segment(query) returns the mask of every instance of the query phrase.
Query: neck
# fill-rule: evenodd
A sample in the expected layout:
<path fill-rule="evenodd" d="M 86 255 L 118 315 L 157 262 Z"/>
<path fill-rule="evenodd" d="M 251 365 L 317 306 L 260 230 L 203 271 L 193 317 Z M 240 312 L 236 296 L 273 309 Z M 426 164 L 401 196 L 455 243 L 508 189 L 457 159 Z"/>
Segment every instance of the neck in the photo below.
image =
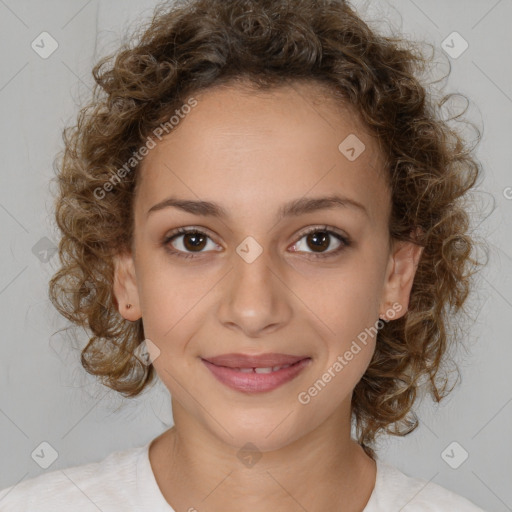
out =
<path fill-rule="evenodd" d="M 256 512 L 272 510 L 293 511 L 304 509 L 309 512 L 339 510 L 342 505 L 344 512 L 362 512 L 375 486 L 376 464 L 350 436 L 350 422 L 343 421 L 340 414 L 334 415 L 326 422 L 305 436 L 279 449 L 262 452 L 240 452 L 240 448 L 225 444 L 208 429 L 184 413 L 178 406 L 174 412 L 175 426 L 154 440 L 150 447 L 150 460 L 156 480 L 165 499 L 177 510 L 198 510 L 202 512 L 222 510 L 250 510 Z"/>

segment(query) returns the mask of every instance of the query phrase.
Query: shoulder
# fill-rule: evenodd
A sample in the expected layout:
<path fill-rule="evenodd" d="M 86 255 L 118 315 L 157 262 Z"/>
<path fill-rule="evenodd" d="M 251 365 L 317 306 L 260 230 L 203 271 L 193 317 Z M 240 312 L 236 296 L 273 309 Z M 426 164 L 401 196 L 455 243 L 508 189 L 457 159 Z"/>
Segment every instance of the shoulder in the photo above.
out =
<path fill-rule="evenodd" d="M 132 504 L 131 492 L 135 492 L 136 480 L 136 462 L 144 447 L 137 447 L 126 450 L 113 452 L 100 461 L 49 472 L 28 480 L 24 480 L 0 491 L 0 512 L 37 510 L 39 512 L 57 512 L 75 510 L 96 512 L 104 506 L 108 506 L 110 510 L 123 510 L 123 506 Z M 113 504 L 122 508 L 112 508 Z"/>
<path fill-rule="evenodd" d="M 485 512 L 469 500 L 439 485 L 421 478 L 410 477 L 395 467 L 377 459 L 377 479 L 375 488 L 364 512 L 375 512 L 383 510 L 403 510 L 403 512 L 451 512 L 455 510 L 459 512 Z"/>

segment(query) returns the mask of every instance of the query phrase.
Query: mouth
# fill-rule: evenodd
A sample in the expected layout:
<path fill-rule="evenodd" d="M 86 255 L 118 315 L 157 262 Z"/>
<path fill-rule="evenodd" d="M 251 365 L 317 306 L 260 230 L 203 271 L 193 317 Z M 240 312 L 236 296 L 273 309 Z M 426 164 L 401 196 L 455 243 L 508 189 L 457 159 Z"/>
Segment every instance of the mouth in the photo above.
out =
<path fill-rule="evenodd" d="M 308 356 L 296 356 L 284 354 L 264 354 L 259 356 L 239 354 L 227 354 L 221 356 L 201 358 L 203 362 L 217 380 L 232 389 L 247 393 L 258 393 L 272 391 L 297 377 L 313 360 Z"/>

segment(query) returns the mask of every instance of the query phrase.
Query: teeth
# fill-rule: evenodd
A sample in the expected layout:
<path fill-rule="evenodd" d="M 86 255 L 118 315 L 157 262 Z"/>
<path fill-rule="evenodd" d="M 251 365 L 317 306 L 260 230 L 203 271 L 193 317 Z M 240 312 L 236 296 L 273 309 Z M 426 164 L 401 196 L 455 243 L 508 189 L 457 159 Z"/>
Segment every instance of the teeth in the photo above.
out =
<path fill-rule="evenodd" d="M 285 364 L 287 365 L 270 367 L 258 368 L 237 368 L 237 372 L 238 371 L 242 373 L 251 373 L 253 372 L 261 374 L 274 372 L 284 368 L 286 368 L 290 366 L 290 364 Z"/>
<path fill-rule="evenodd" d="M 254 371 L 257 373 L 270 373 L 274 370 L 273 369 L 272 367 L 268 367 L 264 368 L 254 368 Z"/>

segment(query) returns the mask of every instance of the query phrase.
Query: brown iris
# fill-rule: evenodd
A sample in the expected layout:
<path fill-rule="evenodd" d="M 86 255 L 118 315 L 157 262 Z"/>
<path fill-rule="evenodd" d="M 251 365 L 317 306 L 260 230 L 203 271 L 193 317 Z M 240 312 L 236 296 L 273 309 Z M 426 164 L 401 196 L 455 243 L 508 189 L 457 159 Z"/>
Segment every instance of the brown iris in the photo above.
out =
<path fill-rule="evenodd" d="M 206 242 L 207 236 L 203 234 L 196 232 L 186 233 L 183 236 L 183 243 L 186 249 L 189 250 L 194 251 L 195 249 L 202 250 Z"/>
<path fill-rule="evenodd" d="M 311 248 L 316 252 L 323 252 L 318 249 L 327 249 L 329 246 L 329 239 L 330 235 L 324 231 L 316 231 L 306 236 L 308 244 L 312 241 Z"/>

